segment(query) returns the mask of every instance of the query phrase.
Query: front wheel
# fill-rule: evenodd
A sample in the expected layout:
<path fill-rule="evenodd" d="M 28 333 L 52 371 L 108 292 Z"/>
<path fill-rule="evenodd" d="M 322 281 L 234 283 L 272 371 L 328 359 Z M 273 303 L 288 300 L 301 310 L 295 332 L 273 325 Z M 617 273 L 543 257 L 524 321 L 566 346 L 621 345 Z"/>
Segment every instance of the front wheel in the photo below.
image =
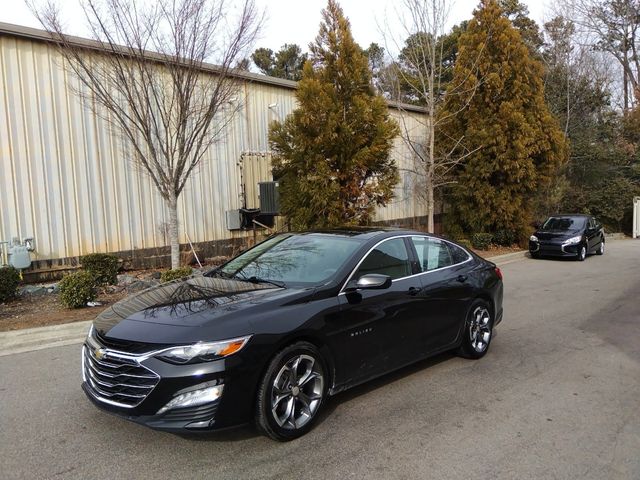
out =
<path fill-rule="evenodd" d="M 587 248 L 585 244 L 581 245 L 579 250 L 578 253 L 577 260 L 579 261 L 583 261 L 586 259 L 587 253 Z"/>
<path fill-rule="evenodd" d="M 458 354 L 466 358 L 474 359 L 478 359 L 482 357 L 487 353 L 492 337 L 493 319 L 490 306 L 483 300 L 478 299 L 474 301 L 469 310 L 465 324 L 462 343 L 458 350 Z"/>
<path fill-rule="evenodd" d="M 297 342 L 281 350 L 270 363 L 259 386 L 256 408 L 256 424 L 261 431 L 273 439 L 280 441 L 287 441 L 300 437 L 310 430 L 325 399 L 328 384 L 327 371 L 321 355 L 315 346 L 307 342 Z"/>
<path fill-rule="evenodd" d="M 597 251 L 596 252 L 597 255 L 603 255 L 605 251 L 605 242 L 603 238 Z"/>

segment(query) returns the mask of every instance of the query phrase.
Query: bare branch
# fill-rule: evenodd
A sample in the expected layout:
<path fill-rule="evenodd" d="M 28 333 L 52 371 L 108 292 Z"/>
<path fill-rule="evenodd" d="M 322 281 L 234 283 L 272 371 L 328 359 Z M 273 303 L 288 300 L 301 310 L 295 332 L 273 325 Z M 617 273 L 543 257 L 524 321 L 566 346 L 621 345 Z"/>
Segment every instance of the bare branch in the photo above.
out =
<path fill-rule="evenodd" d="M 80 83 L 82 92 L 76 89 L 85 105 L 110 124 L 111 128 L 123 138 L 125 147 L 134 154 L 127 160 L 150 176 L 157 190 L 168 205 L 172 219 L 172 264 L 177 267 L 178 237 L 176 202 L 191 174 L 201 163 L 212 145 L 218 141 L 242 103 L 239 99 L 240 81 L 234 76 L 233 68 L 239 58 L 243 58 L 253 43 L 262 21 L 253 0 L 245 0 L 238 7 L 227 0 L 158 0 L 152 4 L 130 0 L 84 0 L 82 7 L 93 43 L 89 45 L 65 34 L 59 11 L 51 0 L 41 4 L 36 0 L 27 0 L 33 12 L 51 36 L 65 62 L 65 66 Z M 203 68 L 209 62 L 217 63 L 214 71 L 204 73 Z"/>

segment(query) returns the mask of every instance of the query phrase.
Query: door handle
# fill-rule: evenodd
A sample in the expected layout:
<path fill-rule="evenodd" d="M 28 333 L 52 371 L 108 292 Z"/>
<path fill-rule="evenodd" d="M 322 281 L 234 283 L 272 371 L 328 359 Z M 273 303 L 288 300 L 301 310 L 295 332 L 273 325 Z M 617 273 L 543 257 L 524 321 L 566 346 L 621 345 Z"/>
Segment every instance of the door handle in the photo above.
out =
<path fill-rule="evenodd" d="M 410 287 L 407 293 L 410 295 L 414 296 L 421 292 L 422 290 L 422 288 L 412 287 Z"/>
<path fill-rule="evenodd" d="M 463 283 L 467 280 L 468 276 L 466 275 L 458 275 L 456 279 L 457 282 Z"/>

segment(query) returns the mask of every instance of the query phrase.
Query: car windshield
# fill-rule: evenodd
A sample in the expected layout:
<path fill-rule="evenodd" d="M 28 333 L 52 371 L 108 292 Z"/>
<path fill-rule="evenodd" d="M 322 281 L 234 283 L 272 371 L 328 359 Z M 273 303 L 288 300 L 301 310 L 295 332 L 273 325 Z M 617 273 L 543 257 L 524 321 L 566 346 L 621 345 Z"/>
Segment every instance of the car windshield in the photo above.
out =
<path fill-rule="evenodd" d="M 219 270 L 223 274 L 237 278 L 257 281 L 266 280 L 288 284 L 313 285 L 325 283 L 361 245 L 359 241 L 351 238 L 328 234 L 315 233 L 300 235 L 280 235 L 266 241 L 232 260 Z"/>
<path fill-rule="evenodd" d="M 585 227 L 586 217 L 549 217 L 544 223 L 541 228 L 541 230 L 547 230 L 570 231 L 579 230 Z"/>

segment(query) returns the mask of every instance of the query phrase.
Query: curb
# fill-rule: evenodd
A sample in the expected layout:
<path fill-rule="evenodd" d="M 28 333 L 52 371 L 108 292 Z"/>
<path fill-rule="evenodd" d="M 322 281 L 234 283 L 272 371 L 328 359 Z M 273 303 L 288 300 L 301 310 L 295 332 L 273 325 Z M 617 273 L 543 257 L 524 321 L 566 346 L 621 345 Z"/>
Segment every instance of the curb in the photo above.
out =
<path fill-rule="evenodd" d="M 92 321 L 83 321 L 65 324 L 4 332 L 0 332 L 0 357 L 13 354 L 22 353 L 55 347 L 77 344 L 82 343 L 87 333 Z"/>
<path fill-rule="evenodd" d="M 518 261 L 528 258 L 528 250 L 523 250 L 512 253 L 506 254 L 486 258 L 486 260 L 494 263 L 498 266 L 504 265 Z"/>

